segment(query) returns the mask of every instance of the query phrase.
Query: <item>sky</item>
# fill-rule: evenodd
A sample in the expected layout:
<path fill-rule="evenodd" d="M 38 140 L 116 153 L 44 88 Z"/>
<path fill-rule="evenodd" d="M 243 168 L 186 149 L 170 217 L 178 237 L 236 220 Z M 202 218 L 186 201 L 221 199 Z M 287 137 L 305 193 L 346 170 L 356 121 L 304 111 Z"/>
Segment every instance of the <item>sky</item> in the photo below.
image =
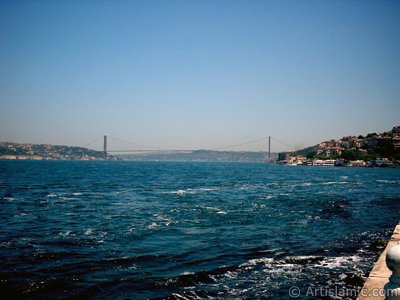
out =
<path fill-rule="evenodd" d="M 400 1 L 294 1 L 218 0 L 90 1 L 0 0 L 0 141 L 59 144 L 102 149 L 102 135 L 110 136 L 109 148 L 135 148 L 135 144 L 153 148 L 186 149 L 268 150 L 264 137 L 273 136 L 272 151 L 285 151 L 317 144 L 322 141 L 345 136 L 387 131 L 400 122 Z M 225 147 L 259 139 L 260 141 L 230 148 Z M 130 141 L 130 145 L 119 141 Z"/>

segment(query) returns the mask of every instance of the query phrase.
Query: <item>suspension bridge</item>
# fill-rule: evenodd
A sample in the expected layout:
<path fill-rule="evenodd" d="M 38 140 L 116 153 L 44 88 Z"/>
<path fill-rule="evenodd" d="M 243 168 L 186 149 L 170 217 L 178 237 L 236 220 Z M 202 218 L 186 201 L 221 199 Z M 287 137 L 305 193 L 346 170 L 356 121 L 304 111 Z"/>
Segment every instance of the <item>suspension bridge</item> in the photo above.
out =
<path fill-rule="evenodd" d="M 109 154 L 118 153 L 147 153 L 145 152 L 169 153 L 173 152 L 176 153 L 183 152 L 181 153 L 197 151 L 199 149 L 170 149 L 159 147 L 154 147 L 131 142 L 117 138 L 105 135 L 99 137 L 87 144 L 82 147 L 86 148 L 102 141 L 103 151 L 102 149 L 105 160 Z M 293 147 L 282 141 L 278 139 L 271 136 L 266 136 L 253 140 L 247 141 L 240 143 L 218 147 L 202 149 L 208 151 L 234 151 L 233 149 L 243 146 L 260 142 L 265 141 L 268 147 L 268 151 L 266 151 L 268 155 L 268 161 L 272 160 L 271 159 L 271 142 L 273 141 L 280 144 L 284 146 L 291 151 L 297 151 Z M 117 144 L 121 144 L 128 145 L 130 148 L 118 149 L 110 149 L 109 145 L 110 141 L 117 142 Z"/>

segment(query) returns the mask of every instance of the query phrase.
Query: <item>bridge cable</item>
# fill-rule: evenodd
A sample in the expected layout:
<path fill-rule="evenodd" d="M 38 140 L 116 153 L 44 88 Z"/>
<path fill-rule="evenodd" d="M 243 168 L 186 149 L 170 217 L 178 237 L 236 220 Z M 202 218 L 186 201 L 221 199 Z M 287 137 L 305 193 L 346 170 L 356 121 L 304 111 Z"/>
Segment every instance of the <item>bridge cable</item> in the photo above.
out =
<path fill-rule="evenodd" d="M 291 150 L 294 151 L 298 151 L 295 149 L 291 146 L 287 144 L 286 143 L 279 140 L 276 138 L 272 137 L 270 138 L 285 146 Z"/>
<path fill-rule="evenodd" d="M 109 139 L 121 142 L 127 144 L 143 148 L 147 148 L 146 150 L 155 151 L 196 151 L 194 150 L 175 150 L 158 147 L 149 146 L 141 144 L 131 142 L 117 138 L 109 136 L 108 137 Z M 219 150 L 233 148 L 241 146 L 250 144 L 264 140 L 268 139 L 269 136 L 266 136 L 253 140 L 241 143 L 224 146 L 216 147 L 207 149 L 205 150 L 213 151 L 217 151 Z M 271 139 L 283 145 L 293 151 L 297 151 L 293 147 L 282 141 L 276 138 L 271 136 Z M 87 144 L 86 146 L 98 141 L 98 140 L 103 138 L 104 137 L 100 137 L 95 140 Z M 145 151 L 145 150 L 141 150 L 138 149 L 134 151 Z M 108 151 L 113 152 L 113 149 Z M 123 151 L 122 149 L 121 152 Z"/>
<path fill-rule="evenodd" d="M 82 148 L 86 148 L 91 145 L 95 143 L 96 142 L 97 142 L 101 139 L 103 139 L 103 136 L 101 136 L 92 141 L 82 146 Z"/>
<path fill-rule="evenodd" d="M 118 141 L 123 143 L 139 147 L 146 148 L 149 150 L 163 150 L 167 151 L 169 149 L 165 149 L 160 147 L 154 147 L 140 144 L 134 143 L 117 138 L 108 136 L 110 137 L 107 137 L 112 140 Z"/>
<path fill-rule="evenodd" d="M 211 150 L 217 150 L 233 148 L 245 145 L 254 143 L 259 141 L 264 140 L 268 138 L 268 136 L 260 138 L 259 138 L 255 140 L 250 141 L 237 144 L 225 146 L 223 147 L 219 147 L 208 149 Z"/>

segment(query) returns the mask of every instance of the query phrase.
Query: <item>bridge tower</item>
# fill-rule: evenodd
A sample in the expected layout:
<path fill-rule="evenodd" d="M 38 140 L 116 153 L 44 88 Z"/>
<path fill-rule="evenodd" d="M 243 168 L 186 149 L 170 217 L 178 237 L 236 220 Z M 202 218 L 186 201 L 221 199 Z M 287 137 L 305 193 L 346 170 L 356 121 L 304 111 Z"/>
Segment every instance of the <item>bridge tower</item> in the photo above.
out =
<path fill-rule="evenodd" d="M 268 139 L 268 162 L 271 162 L 271 136 L 269 136 Z"/>
<path fill-rule="evenodd" d="M 103 149 L 104 159 L 107 159 L 107 137 L 108 136 L 104 135 L 104 140 Z"/>

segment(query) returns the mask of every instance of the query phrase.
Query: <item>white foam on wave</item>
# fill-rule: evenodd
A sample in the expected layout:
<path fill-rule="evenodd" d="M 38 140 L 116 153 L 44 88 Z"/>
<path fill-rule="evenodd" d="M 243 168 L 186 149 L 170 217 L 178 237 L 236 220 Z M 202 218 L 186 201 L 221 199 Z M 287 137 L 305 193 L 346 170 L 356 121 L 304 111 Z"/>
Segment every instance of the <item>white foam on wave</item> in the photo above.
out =
<path fill-rule="evenodd" d="M 267 296 L 273 298 L 282 288 L 281 280 L 286 280 L 294 282 L 298 280 L 302 281 L 306 273 L 321 276 L 333 277 L 330 275 L 335 273 L 335 281 L 337 278 L 336 274 L 342 274 L 339 279 L 343 281 L 349 269 L 358 271 L 357 265 L 357 261 L 361 259 L 356 255 L 350 256 L 328 257 L 324 256 L 304 255 L 280 257 L 280 253 L 274 250 L 275 255 L 281 258 L 265 257 L 250 259 L 240 265 L 233 271 L 227 271 L 222 274 L 213 275 L 209 276 L 213 279 L 215 285 L 227 295 L 234 299 L 250 298 L 247 292 L 249 289 L 255 292 L 251 293 L 252 298 L 258 298 L 257 295 L 263 298 Z"/>
<path fill-rule="evenodd" d="M 204 208 L 210 211 L 212 211 L 218 214 L 227 214 L 227 212 L 217 207 L 212 207 L 208 206 Z"/>
<path fill-rule="evenodd" d="M 15 216 L 23 217 L 32 215 L 30 214 L 32 213 L 27 213 L 23 212 L 21 213 Z"/>
<path fill-rule="evenodd" d="M 287 257 L 281 260 L 277 260 L 270 257 L 266 257 L 251 259 L 238 266 L 247 269 L 251 269 L 258 265 L 263 265 L 266 271 L 279 272 L 291 269 L 296 270 L 300 267 L 306 264 L 310 267 L 333 269 L 340 268 L 347 268 L 356 264 L 361 261 L 361 257 L 357 255 L 348 256 L 326 257 L 315 256 L 309 255 L 311 256 L 293 256 Z"/>
<path fill-rule="evenodd" d="M 306 182 L 301 185 L 303 186 L 310 186 L 313 184 L 309 182 Z"/>
<path fill-rule="evenodd" d="M 196 273 L 192 272 L 186 271 L 180 274 L 181 275 L 193 275 Z"/>
<path fill-rule="evenodd" d="M 158 223 L 153 222 L 147 226 L 146 225 L 146 229 L 153 229 L 158 227 L 161 225 L 156 224 Z"/>
<path fill-rule="evenodd" d="M 170 217 L 163 215 L 153 214 L 154 217 L 156 217 L 157 221 L 161 222 L 161 224 L 167 226 L 167 227 L 171 225 L 172 224 L 176 224 L 180 222 L 176 221 L 173 221 Z"/>
<path fill-rule="evenodd" d="M 201 298 L 186 297 L 185 295 L 181 295 L 177 293 L 172 293 L 172 296 L 177 299 L 187 300 L 194 299 L 199 299 Z M 172 282 L 170 278 L 167 282 Z"/>
<path fill-rule="evenodd" d="M 388 180 L 380 179 L 375 181 L 378 183 L 386 183 L 393 184 L 400 183 L 400 181 L 392 180 Z"/>
<path fill-rule="evenodd" d="M 183 195 L 187 193 L 187 191 L 181 189 L 179 190 L 170 192 L 170 194 Z"/>
<path fill-rule="evenodd" d="M 228 271 L 223 275 L 226 277 L 230 279 L 236 279 L 238 277 L 238 273 L 236 272 Z"/>
<path fill-rule="evenodd" d="M 264 265 L 271 264 L 275 261 L 274 260 L 273 258 L 264 257 L 264 258 L 251 259 L 244 263 L 238 266 L 240 267 L 244 267 L 253 266 L 263 263 Z"/>
<path fill-rule="evenodd" d="M 63 237 L 66 237 L 70 235 L 72 231 L 67 231 L 65 232 L 60 232 L 59 235 Z"/>
<path fill-rule="evenodd" d="M 186 194 L 190 194 L 191 195 L 200 193 L 205 192 L 212 192 L 218 190 L 218 188 L 216 187 L 205 187 L 203 188 L 195 188 L 179 189 L 174 191 L 164 192 L 164 194 L 174 194 L 182 196 Z"/>
<path fill-rule="evenodd" d="M 268 200 L 273 199 L 278 197 L 275 195 L 267 195 L 269 196 L 261 197 L 262 200 Z"/>
<path fill-rule="evenodd" d="M 8 248 L 13 245 L 12 241 L 7 241 L 3 242 L 0 242 L 0 248 Z"/>
<path fill-rule="evenodd" d="M 331 257 L 327 257 L 321 261 L 316 264 L 317 266 L 330 269 L 337 268 L 350 265 L 353 265 L 361 260 L 360 256 L 354 255 L 352 256 L 345 256 Z"/>
<path fill-rule="evenodd" d="M 94 230 L 90 228 L 88 228 L 84 233 L 85 235 L 89 235 L 93 234 Z"/>
<path fill-rule="evenodd" d="M 193 189 L 193 191 L 208 192 L 210 192 L 215 191 L 220 189 L 217 187 L 204 187 L 206 188 L 201 188 Z"/>
<path fill-rule="evenodd" d="M 330 182 L 323 182 L 322 185 L 334 185 L 339 184 L 337 185 L 344 184 L 349 184 L 349 182 L 344 181 L 340 182 L 332 181 Z"/>
<path fill-rule="evenodd" d="M 127 232 L 131 232 L 135 230 L 137 228 L 134 226 L 132 226 L 128 228 L 127 231 Z"/>

